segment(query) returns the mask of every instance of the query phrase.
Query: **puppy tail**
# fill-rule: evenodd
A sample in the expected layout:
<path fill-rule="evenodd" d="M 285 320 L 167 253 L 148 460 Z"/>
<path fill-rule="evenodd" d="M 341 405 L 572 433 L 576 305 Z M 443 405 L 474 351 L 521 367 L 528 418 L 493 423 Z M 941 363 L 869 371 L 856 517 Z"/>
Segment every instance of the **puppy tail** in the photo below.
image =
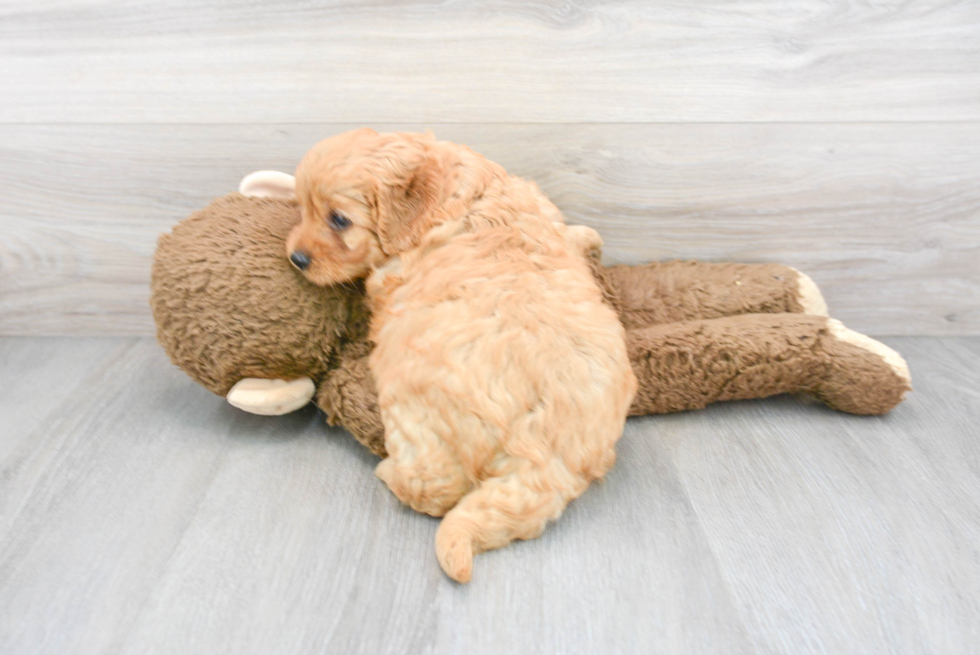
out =
<path fill-rule="evenodd" d="M 486 479 L 474 490 L 462 498 L 458 504 L 446 514 L 436 534 L 436 548 L 438 561 L 447 575 L 459 582 L 468 582 L 472 574 L 473 555 L 484 551 L 503 547 L 516 539 L 534 539 L 542 534 L 548 522 L 556 520 L 570 501 L 582 493 L 587 486 L 585 480 L 569 480 L 570 474 L 563 470 L 565 481 L 572 484 L 555 485 L 545 471 L 529 469 L 499 477 Z"/>

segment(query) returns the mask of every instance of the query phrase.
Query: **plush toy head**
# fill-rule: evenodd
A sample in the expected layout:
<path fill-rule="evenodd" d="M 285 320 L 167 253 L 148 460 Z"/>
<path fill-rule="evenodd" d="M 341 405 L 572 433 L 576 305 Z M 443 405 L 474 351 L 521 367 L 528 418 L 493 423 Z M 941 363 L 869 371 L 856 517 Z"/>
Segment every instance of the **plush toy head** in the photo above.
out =
<path fill-rule="evenodd" d="M 232 193 L 218 199 L 174 227 L 172 233 L 161 235 L 152 269 L 151 302 L 159 341 L 176 365 L 209 390 L 223 396 L 244 377 L 294 380 L 308 375 L 317 384 L 334 365 L 344 344 L 365 338 L 367 319 L 362 289 L 356 283 L 320 288 L 304 280 L 284 256 L 286 238 L 299 219 L 296 200 L 269 197 L 260 199 Z"/>

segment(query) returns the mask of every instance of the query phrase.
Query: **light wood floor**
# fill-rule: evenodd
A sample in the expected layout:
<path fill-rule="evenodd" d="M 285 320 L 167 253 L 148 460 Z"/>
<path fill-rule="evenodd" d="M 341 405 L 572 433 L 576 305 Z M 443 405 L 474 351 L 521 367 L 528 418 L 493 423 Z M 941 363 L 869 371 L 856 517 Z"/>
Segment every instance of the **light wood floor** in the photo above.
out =
<path fill-rule="evenodd" d="M 916 391 L 886 418 L 849 417 L 793 397 L 716 405 L 704 411 L 631 420 L 621 442 L 619 463 L 604 483 L 593 487 L 540 539 L 479 556 L 471 584 L 454 585 L 439 570 L 432 547 L 437 521 L 403 508 L 372 473 L 376 460 L 310 408 L 286 417 L 262 418 L 238 412 L 173 369 L 152 338 L 8 338 L 0 340 L 0 648 L 5 655 L 36 653 L 726 653 L 976 653 L 980 637 L 980 338 L 886 338 L 911 361 Z"/>

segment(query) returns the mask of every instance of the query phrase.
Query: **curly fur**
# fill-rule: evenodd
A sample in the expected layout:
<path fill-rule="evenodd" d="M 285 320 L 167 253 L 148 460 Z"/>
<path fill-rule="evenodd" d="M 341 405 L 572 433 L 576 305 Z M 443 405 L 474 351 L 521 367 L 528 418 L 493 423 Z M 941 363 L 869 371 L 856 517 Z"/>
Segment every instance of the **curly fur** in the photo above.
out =
<path fill-rule="evenodd" d="M 372 311 L 371 336 L 377 345 L 369 361 L 376 381 L 388 455 L 376 471 L 398 498 L 420 512 L 444 517 L 435 541 L 439 562 L 448 575 L 462 582 L 470 578 L 474 553 L 539 536 L 548 521 L 557 519 L 566 505 L 609 470 L 636 387 L 619 318 L 605 302 L 580 245 L 566 238 L 559 212 L 532 183 L 509 175 L 499 166 L 461 146 L 414 134 L 380 134 L 364 129 L 320 142 L 304 159 L 296 174 L 303 220 L 289 236 L 289 253 L 304 252 L 310 262 L 303 274 L 317 284 L 331 284 L 369 275 L 366 288 Z M 338 230 L 328 219 L 339 212 L 351 226 Z"/>

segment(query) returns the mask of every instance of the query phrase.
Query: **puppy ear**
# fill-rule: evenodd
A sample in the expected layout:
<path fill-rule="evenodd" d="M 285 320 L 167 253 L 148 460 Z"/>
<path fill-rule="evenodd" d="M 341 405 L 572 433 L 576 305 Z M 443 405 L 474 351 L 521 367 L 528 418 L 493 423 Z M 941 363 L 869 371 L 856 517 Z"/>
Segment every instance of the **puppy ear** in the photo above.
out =
<path fill-rule="evenodd" d="M 448 168 L 438 150 L 433 148 L 425 148 L 421 157 L 411 166 L 406 179 L 399 184 L 387 184 L 380 187 L 377 199 L 377 210 L 378 214 L 377 229 L 381 248 L 388 254 L 394 254 L 414 247 L 425 232 L 438 223 L 445 212 L 443 204 L 450 181 L 448 177 Z"/>

